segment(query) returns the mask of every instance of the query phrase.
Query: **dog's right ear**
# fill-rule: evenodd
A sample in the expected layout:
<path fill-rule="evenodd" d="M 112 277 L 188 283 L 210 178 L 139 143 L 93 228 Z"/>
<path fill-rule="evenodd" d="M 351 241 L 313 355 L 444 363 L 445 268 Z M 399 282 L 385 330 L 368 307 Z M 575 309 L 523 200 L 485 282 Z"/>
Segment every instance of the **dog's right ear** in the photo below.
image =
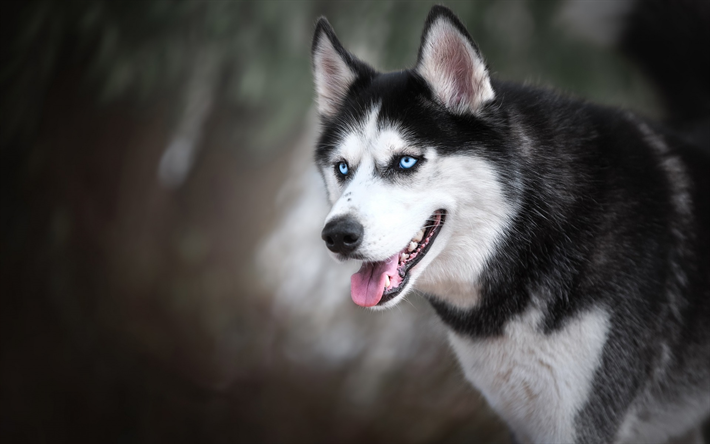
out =
<path fill-rule="evenodd" d="M 321 17 L 317 23 L 312 45 L 312 59 L 318 111 L 321 116 L 330 117 L 336 115 L 351 86 L 360 76 L 373 74 L 374 70 L 345 50 L 338 40 L 330 24 L 325 18 Z"/>

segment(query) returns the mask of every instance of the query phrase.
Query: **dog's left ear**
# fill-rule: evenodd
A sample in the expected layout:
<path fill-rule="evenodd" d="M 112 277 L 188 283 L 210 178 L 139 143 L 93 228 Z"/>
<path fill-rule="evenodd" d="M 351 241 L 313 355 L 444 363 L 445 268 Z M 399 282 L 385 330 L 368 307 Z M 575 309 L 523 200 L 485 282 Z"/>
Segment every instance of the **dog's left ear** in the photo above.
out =
<path fill-rule="evenodd" d="M 321 116 L 332 117 L 337 114 L 350 88 L 360 76 L 371 76 L 375 73 L 372 68 L 359 60 L 345 49 L 338 40 L 331 26 L 325 18 L 321 17 L 317 23 L 312 45 L 312 59 L 318 111 Z"/>
<path fill-rule="evenodd" d="M 448 8 L 436 5 L 431 9 L 424 28 L 417 64 L 415 69 L 429 84 L 438 100 L 448 109 L 456 114 L 475 113 L 487 102 L 491 101 L 495 97 L 486 65 L 475 43 L 461 22 Z"/>

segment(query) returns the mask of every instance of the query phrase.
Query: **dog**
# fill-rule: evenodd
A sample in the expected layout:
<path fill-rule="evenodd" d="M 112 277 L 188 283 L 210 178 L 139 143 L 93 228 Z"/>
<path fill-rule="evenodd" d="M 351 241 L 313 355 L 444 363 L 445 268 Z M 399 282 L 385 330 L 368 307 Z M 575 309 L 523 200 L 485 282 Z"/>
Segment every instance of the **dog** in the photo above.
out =
<path fill-rule="evenodd" d="M 362 260 L 361 269 L 351 277 L 351 296 L 355 304 L 377 310 L 393 307 L 415 291 L 427 298 L 449 331 L 449 340 L 467 380 L 480 391 L 509 426 L 515 441 L 539 443 L 660 443 L 682 438 L 702 440 L 700 425 L 710 412 L 710 156 L 680 134 L 626 111 L 595 105 L 550 91 L 494 80 L 478 47 L 454 12 L 435 5 L 426 19 L 415 68 L 381 74 L 346 50 L 325 18 L 318 20 L 312 46 L 312 61 L 321 131 L 314 154 L 332 207 L 324 223 L 322 238 L 336 260 Z"/>

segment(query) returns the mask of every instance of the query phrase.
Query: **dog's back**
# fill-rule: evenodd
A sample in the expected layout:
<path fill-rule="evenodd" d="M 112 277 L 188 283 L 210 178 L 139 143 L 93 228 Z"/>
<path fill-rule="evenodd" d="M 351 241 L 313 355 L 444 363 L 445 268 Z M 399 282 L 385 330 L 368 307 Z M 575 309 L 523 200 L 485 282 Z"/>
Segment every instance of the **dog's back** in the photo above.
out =
<path fill-rule="evenodd" d="M 661 442 L 683 435 L 710 414 L 710 156 L 676 132 L 657 127 L 633 114 L 564 98 L 550 92 L 493 83 L 519 133 L 531 147 L 517 166 L 524 192 L 516 221 L 483 278 L 482 304 L 465 311 L 435 297 L 430 300 L 441 317 L 454 332 L 450 338 L 469 380 L 477 386 L 522 440 L 541 442 L 575 439 L 579 442 Z"/>

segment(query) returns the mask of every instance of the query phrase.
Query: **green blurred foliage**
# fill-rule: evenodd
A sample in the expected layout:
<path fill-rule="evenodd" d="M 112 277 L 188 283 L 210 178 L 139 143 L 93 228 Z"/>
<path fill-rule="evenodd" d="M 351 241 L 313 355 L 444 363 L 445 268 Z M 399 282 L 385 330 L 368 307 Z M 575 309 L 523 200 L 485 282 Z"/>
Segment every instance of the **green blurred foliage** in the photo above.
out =
<path fill-rule="evenodd" d="M 35 0 L 3 6 L 5 34 L 9 36 L 0 43 L 3 63 L 0 72 L 4 140 L 22 130 L 30 132 L 38 117 L 43 93 L 58 71 L 68 66 L 78 66 L 85 81 L 102 103 L 125 97 L 146 101 L 178 94 L 199 55 L 210 52 L 221 69 L 220 99 L 228 101 L 247 115 L 247 130 L 239 133 L 255 151 L 273 147 L 297 128 L 311 103 L 312 91 L 309 56 L 311 34 L 316 17 L 326 14 L 347 47 L 378 68 L 392 70 L 414 65 L 422 23 L 433 2 L 295 0 L 291 1 L 196 1 L 192 0 L 110 1 L 82 0 L 67 1 Z M 606 103 L 635 106 L 653 113 L 654 103 L 645 84 L 629 66 L 605 48 L 598 48 L 571 37 L 558 20 L 561 1 L 480 1 L 446 2 L 461 18 L 479 44 L 495 75 L 510 79 L 555 86 Z"/>

